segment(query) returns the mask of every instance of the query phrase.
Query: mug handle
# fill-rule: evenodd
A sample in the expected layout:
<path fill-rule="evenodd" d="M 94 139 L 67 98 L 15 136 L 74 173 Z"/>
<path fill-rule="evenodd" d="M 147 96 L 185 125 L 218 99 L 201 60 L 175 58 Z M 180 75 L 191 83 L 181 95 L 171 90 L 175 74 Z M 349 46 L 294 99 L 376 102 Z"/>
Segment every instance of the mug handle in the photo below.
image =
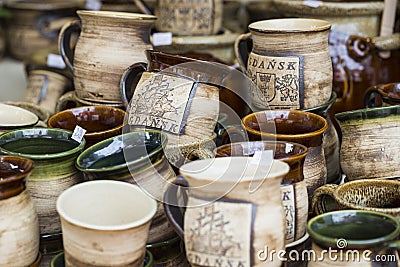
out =
<path fill-rule="evenodd" d="M 77 107 L 78 105 L 78 103 L 75 98 L 75 93 L 74 91 L 70 91 L 61 96 L 57 102 L 55 110 L 56 112 L 57 113 L 66 109 L 67 109 L 67 104 L 73 102 L 75 106 L 72 107 Z"/>
<path fill-rule="evenodd" d="M 175 203 L 177 203 L 177 198 L 178 191 L 176 186 L 171 186 L 175 185 L 179 186 L 185 190 L 183 193 L 184 203 L 187 203 L 187 191 L 189 186 L 187 181 L 183 177 L 179 176 L 171 182 L 173 184 L 168 185 L 164 193 L 163 200 L 164 211 L 169 221 L 175 230 L 182 240 L 184 240 L 184 231 L 183 227 L 184 223 L 184 214 L 185 210 L 178 206 L 171 205 L 171 200 L 175 200 Z"/>
<path fill-rule="evenodd" d="M 121 78 L 120 85 L 120 91 L 122 99 L 123 105 L 127 108 L 131 99 L 132 99 L 134 93 L 134 89 L 131 88 L 138 83 L 141 76 L 143 72 L 147 71 L 147 64 L 142 62 L 140 62 L 132 65 L 125 70 Z"/>
<path fill-rule="evenodd" d="M 78 19 L 74 19 L 76 20 L 71 20 L 67 23 L 64 24 L 60 31 L 58 41 L 59 50 L 62 57 L 65 63 L 69 70 L 73 73 L 73 66 L 74 50 L 70 48 L 71 37 L 72 33 L 76 32 L 80 34 L 82 27 L 81 21 Z"/>
<path fill-rule="evenodd" d="M 247 63 L 249 55 L 252 49 L 253 44 L 252 40 L 251 33 L 244 33 L 246 34 L 242 34 L 237 37 L 234 44 L 234 48 L 235 56 L 242 71 L 243 72 L 245 72 L 247 68 Z"/>
<path fill-rule="evenodd" d="M 311 211 L 315 213 L 315 215 L 317 215 L 331 211 L 333 211 L 331 209 L 327 209 L 324 204 L 323 198 L 324 196 L 328 196 L 334 199 L 334 193 L 338 186 L 339 185 L 333 184 L 325 184 L 314 191 L 311 202 Z"/>
<path fill-rule="evenodd" d="M 364 107 L 366 108 L 377 107 L 376 102 L 376 97 L 379 97 L 382 101 L 382 96 L 378 89 L 380 88 L 380 85 L 374 85 L 376 86 L 372 86 L 366 90 L 364 97 Z"/>

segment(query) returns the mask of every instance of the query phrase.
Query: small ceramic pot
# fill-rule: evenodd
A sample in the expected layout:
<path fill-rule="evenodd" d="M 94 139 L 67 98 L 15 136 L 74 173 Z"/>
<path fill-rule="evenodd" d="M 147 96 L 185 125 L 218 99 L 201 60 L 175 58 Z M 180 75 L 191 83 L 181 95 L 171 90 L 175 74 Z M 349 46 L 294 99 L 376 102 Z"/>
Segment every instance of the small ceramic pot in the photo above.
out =
<path fill-rule="evenodd" d="M 235 42 L 235 52 L 237 60 L 242 70 L 254 84 L 248 88 L 253 107 L 258 110 L 273 109 L 305 109 L 321 105 L 327 102 L 331 96 L 333 75 L 332 70 L 332 64 L 328 48 L 328 37 L 331 25 L 328 21 L 304 18 L 290 18 L 286 19 L 273 19 L 260 21 L 252 23 L 248 26 L 250 32 L 239 36 Z"/>
<path fill-rule="evenodd" d="M 313 211 L 317 214 L 328 212 L 337 209 L 346 209 L 369 210 L 388 214 L 393 216 L 400 220 L 400 182 L 396 181 L 386 180 L 369 179 L 367 180 L 360 180 L 348 182 L 338 185 L 328 184 L 317 189 L 314 193 L 312 203 Z"/>
<path fill-rule="evenodd" d="M 122 129 L 124 125 L 125 111 L 117 108 L 106 106 L 86 106 L 65 110 L 57 113 L 50 117 L 47 123 L 49 128 L 58 128 L 73 131 L 78 126 L 83 128 L 87 131 L 84 135 L 86 142 L 86 148 L 96 143 L 122 133 Z"/>
<path fill-rule="evenodd" d="M 2 133 L 15 129 L 33 126 L 37 124 L 39 120 L 38 116 L 30 111 L 26 109 L 12 105 L 8 104 L 0 103 L 0 133 Z"/>
<path fill-rule="evenodd" d="M 175 174 L 164 155 L 163 149 L 167 143 L 167 138 L 165 134 L 159 131 L 138 131 L 112 137 L 98 143 L 90 147 L 81 153 L 76 161 L 77 168 L 82 171 L 86 180 L 116 180 L 139 185 L 144 190 L 158 201 L 158 207 L 157 212 L 151 224 L 147 244 L 164 241 L 169 239 L 175 235 L 174 229 L 169 224 L 160 201 L 165 183 L 175 177 Z"/>
<path fill-rule="evenodd" d="M 303 170 L 304 163 L 307 152 L 307 147 L 296 143 L 273 141 L 255 141 L 251 142 L 240 142 L 228 144 L 218 147 L 214 151 L 216 157 L 249 156 L 254 157 L 254 154 L 261 153 L 265 150 L 271 150 L 273 153 L 273 158 L 287 163 L 290 167 L 289 173 L 283 178 L 281 186 L 281 196 L 285 214 L 284 220 L 286 227 L 285 243 L 288 244 L 297 240 L 303 237 L 305 233 L 308 214 L 308 200 L 306 182 L 304 181 Z"/>
<path fill-rule="evenodd" d="M 263 248 L 266 243 L 269 249 L 278 251 L 284 249 L 285 228 L 280 189 L 281 181 L 289 171 L 289 164 L 274 159 L 267 167 L 251 163 L 252 157 L 225 157 L 193 161 L 182 166 L 179 171 L 183 178 L 175 180 L 175 184 L 169 186 L 164 195 L 164 205 L 168 218 L 185 241 L 186 254 L 191 266 L 205 266 L 219 262 L 245 266 L 281 266 L 281 260 L 270 262 L 266 265 L 257 258 L 257 251 L 252 248 Z M 186 206 L 183 223 L 175 220 L 170 206 Z M 179 198 L 176 194 L 179 187 L 176 184 L 187 185 L 188 203 L 179 203 Z"/>
<path fill-rule="evenodd" d="M 364 266 L 376 266 L 372 263 L 379 261 L 379 253 L 390 247 L 399 249 L 400 243 L 395 241 L 400 233 L 400 222 L 395 218 L 389 215 L 377 212 L 370 211 L 350 210 L 344 210 L 325 213 L 317 216 L 309 220 L 307 229 L 312 241 L 312 245 L 311 249 L 317 257 L 309 261 L 308 266 L 312 267 L 333 266 Z M 388 260 L 389 254 L 383 254 Z M 393 253 L 393 259 L 397 259 Z"/>
<path fill-rule="evenodd" d="M 342 141 L 340 151 L 340 162 L 342 170 L 349 181 L 361 179 L 400 177 L 400 170 L 398 169 L 397 156 L 400 149 L 400 144 L 398 137 L 398 127 L 400 120 L 400 106 L 385 107 L 356 110 L 336 114 L 336 118 L 339 122 L 342 134 Z"/>
<path fill-rule="evenodd" d="M 270 140 L 287 141 L 302 144 L 308 148 L 308 153 L 305 159 L 303 172 L 307 187 L 307 191 L 309 199 L 309 203 L 311 203 L 311 197 L 315 189 L 325 184 L 327 179 L 327 171 L 323 147 L 323 135 L 328 127 L 327 121 L 322 117 L 312 113 L 299 110 L 267 110 L 253 113 L 248 115 L 242 119 L 243 125 L 247 132 L 250 140 L 256 141 L 263 140 Z"/>
<path fill-rule="evenodd" d="M 26 158 L 15 156 L 0 156 L 0 213 L 3 215 L 0 219 L 0 253 L 0 265 L 5 267 L 24 266 L 30 266 L 35 263 L 39 252 L 39 228 L 38 217 L 32 200 L 26 188 L 26 181 L 34 168 L 34 162 Z"/>
<path fill-rule="evenodd" d="M 400 105 L 400 83 L 389 83 L 387 84 L 381 84 L 369 87 L 365 93 L 364 98 L 364 107 L 368 108 L 371 107 L 381 106 Z"/>
<path fill-rule="evenodd" d="M 157 210 L 157 204 L 155 200 L 141 190 L 138 186 L 119 181 L 100 180 L 85 182 L 71 187 L 64 191 L 57 199 L 57 211 L 61 219 L 62 227 L 65 258 L 65 266 L 69 267 L 76 266 L 142 266 L 144 260 L 150 223 Z M 111 196 L 104 202 L 106 195 Z"/>
<path fill-rule="evenodd" d="M 82 175 L 75 167 L 75 160 L 85 146 L 85 139 L 80 143 L 72 139 L 72 132 L 60 129 L 42 128 L 25 128 L 27 129 L 14 130 L 6 133 L 0 136 L 0 153 L 4 154 L 22 156 L 33 160 L 35 164 L 35 168 L 27 181 L 27 188 L 33 200 L 39 218 L 40 234 L 60 233 L 61 229 L 61 224 L 56 209 L 56 198 L 66 189 L 82 181 Z"/>

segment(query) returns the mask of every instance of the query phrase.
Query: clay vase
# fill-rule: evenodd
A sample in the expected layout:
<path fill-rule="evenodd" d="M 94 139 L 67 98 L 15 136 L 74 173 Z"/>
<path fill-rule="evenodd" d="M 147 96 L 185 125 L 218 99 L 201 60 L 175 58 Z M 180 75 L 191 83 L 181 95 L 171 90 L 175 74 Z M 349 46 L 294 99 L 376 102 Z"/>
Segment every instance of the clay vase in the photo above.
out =
<path fill-rule="evenodd" d="M 304 161 L 307 154 L 307 148 L 302 145 L 288 142 L 272 141 L 255 141 L 253 142 L 237 142 L 217 147 L 214 151 L 216 157 L 249 156 L 253 157 L 257 153 L 261 153 L 265 150 L 271 150 L 273 153 L 273 158 L 287 163 L 290 167 L 289 173 L 283 178 L 281 186 L 281 196 L 285 214 L 284 221 L 286 225 L 285 244 L 291 243 L 305 236 L 308 213 L 308 203 L 307 188 L 304 179 L 303 171 Z"/>
<path fill-rule="evenodd" d="M 26 189 L 26 181 L 34 168 L 34 164 L 32 160 L 17 156 L 0 156 L 0 193 L 0 213 L 3 215 L 0 219 L 0 253 L 0 265 L 5 267 L 26 266 L 30 266 L 34 263 L 38 256 L 39 250 L 39 226 L 38 217 L 32 200 L 29 193 Z"/>
<path fill-rule="evenodd" d="M 243 125 L 248 134 L 249 140 L 257 141 L 262 140 L 268 140 L 287 141 L 302 144 L 308 148 L 308 153 L 305 159 L 303 172 L 307 187 L 307 191 L 309 199 L 309 203 L 311 203 L 311 197 L 316 188 L 326 184 L 327 176 L 327 170 L 323 146 L 323 135 L 326 131 L 328 127 L 327 121 L 322 117 L 312 113 L 299 110 L 267 110 L 253 113 L 248 115 L 242 119 Z"/>
<path fill-rule="evenodd" d="M 81 20 L 75 20 L 63 26 L 59 35 L 59 44 L 60 52 L 66 64 L 73 73 L 74 79 L 74 84 L 77 97 L 85 100 L 109 103 L 120 103 L 122 102 L 119 90 L 119 84 L 123 71 L 132 64 L 138 62 L 143 62 L 146 60 L 144 50 L 153 48 L 150 42 L 150 30 L 156 18 L 155 16 L 124 12 L 100 11 L 78 10 L 77 13 Z M 70 45 L 71 34 L 78 31 L 79 35 L 75 48 L 71 50 Z"/>

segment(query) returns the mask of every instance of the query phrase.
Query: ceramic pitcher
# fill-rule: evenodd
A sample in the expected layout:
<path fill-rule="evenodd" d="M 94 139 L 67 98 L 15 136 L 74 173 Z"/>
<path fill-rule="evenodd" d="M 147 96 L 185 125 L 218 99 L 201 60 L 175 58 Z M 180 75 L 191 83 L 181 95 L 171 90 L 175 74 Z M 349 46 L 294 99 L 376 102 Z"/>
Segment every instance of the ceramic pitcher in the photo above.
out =
<path fill-rule="evenodd" d="M 77 96 L 82 99 L 95 101 L 99 102 L 118 103 L 122 102 L 119 90 L 119 84 L 123 71 L 132 64 L 136 62 L 143 62 L 146 60 L 144 50 L 153 48 L 150 42 L 150 30 L 156 18 L 155 16 L 124 12 L 100 11 L 78 10 L 77 13 L 80 19 L 72 21 L 64 26 L 61 30 L 59 37 L 59 43 L 61 55 L 67 65 L 74 75 L 74 83 Z M 75 49 L 71 50 L 69 44 L 72 32 L 80 32 Z"/>

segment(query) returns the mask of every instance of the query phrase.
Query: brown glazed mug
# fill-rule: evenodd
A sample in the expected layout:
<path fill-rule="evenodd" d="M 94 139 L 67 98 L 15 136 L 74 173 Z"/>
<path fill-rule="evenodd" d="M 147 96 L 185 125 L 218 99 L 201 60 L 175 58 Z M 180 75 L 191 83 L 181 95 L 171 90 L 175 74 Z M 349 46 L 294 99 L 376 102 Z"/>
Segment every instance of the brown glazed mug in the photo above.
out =
<path fill-rule="evenodd" d="M 86 130 L 84 137 L 86 141 L 86 148 L 96 143 L 117 135 L 121 134 L 124 125 L 125 111 L 117 108 L 106 106 L 86 106 L 65 110 L 57 113 L 51 116 L 47 122 L 49 128 L 58 128 L 73 131 L 78 126 Z"/>
<path fill-rule="evenodd" d="M 388 83 L 386 84 L 382 84 L 376 85 L 369 87 L 365 93 L 364 98 L 364 107 L 368 108 L 373 107 L 381 106 L 398 105 L 400 104 L 400 83 Z"/>
<path fill-rule="evenodd" d="M 309 202 L 310 203 L 311 197 L 315 189 L 325 184 L 327 179 L 327 171 L 323 147 L 323 135 L 328 127 L 327 121 L 322 117 L 312 113 L 299 110 L 267 110 L 253 113 L 248 115 L 242 119 L 242 123 L 248 134 L 249 140 L 257 141 L 262 140 L 272 140 L 292 142 L 302 144 L 308 148 L 308 153 L 305 159 L 303 172 L 307 187 Z"/>
<path fill-rule="evenodd" d="M 217 147 L 214 151 L 216 157 L 253 156 L 257 153 L 267 150 L 272 150 L 274 159 L 280 160 L 289 164 L 290 169 L 288 174 L 283 179 L 281 185 L 281 196 L 285 214 L 284 220 L 286 224 L 285 244 L 289 244 L 303 237 L 305 233 L 308 213 L 308 204 L 307 189 L 303 174 L 304 161 L 308 151 L 306 146 L 294 143 L 278 141 L 251 141 L 249 142 L 240 142 L 228 144 Z"/>

